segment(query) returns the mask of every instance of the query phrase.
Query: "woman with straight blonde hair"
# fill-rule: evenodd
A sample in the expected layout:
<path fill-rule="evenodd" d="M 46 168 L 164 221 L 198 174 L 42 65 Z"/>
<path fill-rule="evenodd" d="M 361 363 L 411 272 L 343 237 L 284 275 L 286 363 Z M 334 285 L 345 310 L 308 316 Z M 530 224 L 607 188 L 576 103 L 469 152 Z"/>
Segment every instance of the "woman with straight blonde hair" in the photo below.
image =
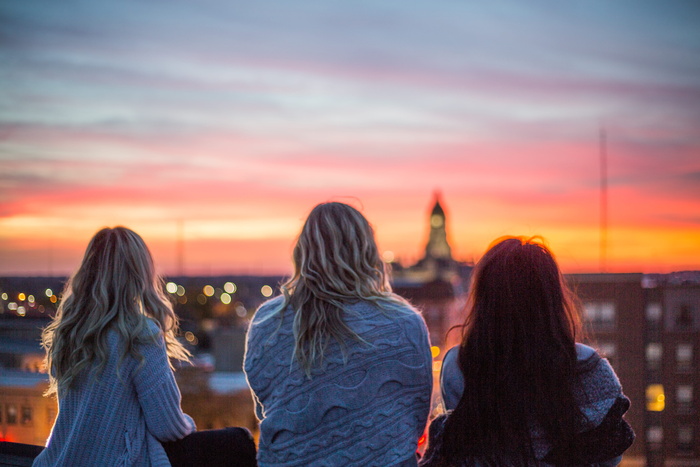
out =
<path fill-rule="evenodd" d="M 254 398 L 256 414 L 260 422 L 258 465 L 284 465 L 375 466 L 416 465 L 417 441 L 424 431 L 429 411 L 432 386 L 431 356 L 427 330 L 424 320 L 407 302 L 393 293 L 370 226 L 361 213 L 347 204 L 331 202 L 317 205 L 308 216 L 293 252 L 294 274 L 281 288 L 281 295 L 265 303 L 257 310 L 248 332 L 244 368 Z"/>
<path fill-rule="evenodd" d="M 150 252 L 140 236 L 126 227 L 103 228 L 91 239 L 79 268 L 66 284 L 56 316 L 43 332 L 42 342 L 47 352 L 46 365 L 49 372 L 50 384 L 46 394 L 58 396 L 59 412 L 45 449 L 34 461 L 34 466 L 171 466 L 249 466 L 255 466 L 255 446 L 248 429 L 237 427 L 195 432 L 195 422 L 181 410 L 181 395 L 175 380 L 170 360 L 189 361 L 190 353 L 177 341 L 178 319 L 162 289 L 162 280 L 156 273 Z"/>

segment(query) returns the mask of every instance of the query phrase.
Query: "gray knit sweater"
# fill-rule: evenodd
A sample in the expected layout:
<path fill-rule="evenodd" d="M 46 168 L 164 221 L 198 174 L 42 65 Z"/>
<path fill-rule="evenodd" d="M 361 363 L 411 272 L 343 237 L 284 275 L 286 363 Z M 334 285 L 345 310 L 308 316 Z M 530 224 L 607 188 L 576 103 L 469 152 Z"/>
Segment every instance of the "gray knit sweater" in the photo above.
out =
<path fill-rule="evenodd" d="M 386 311 L 371 302 L 360 302 L 349 305 L 343 319 L 367 344 L 348 339 L 347 362 L 334 340 L 326 351 L 322 368 L 314 369 L 310 380 L 293 357 L 295 339 L 292 331 L 294 312 L 289 306 L 281 317 L 273 311 L 280 306 L 282 297 L 278 297 L 260 306 L 248 331 L 244 369 L 255 400 L 256 415 L 260 421 L 258 461 L 261 466 L 327 465 L 332 466 L 373 466 L 416 465 L 415 453 L 418 439 L 424 432 L 429 412 L 432 386 L 432 362 L 426 325 L 421 316 L 408 306 L 392 304 Z"/>
<path fill-rule="evenodd" d="M 139 346 L 139 350 L 145 359 L 143 366 L 139 368 L 139 361 L 128 355 L 120 367 L 120 378 L 117 374 L 117 367 L 124 344 L 115 331 L 110 331 L 108 336 L 109 354 L 104 372 L 96 379 L 87 372 L 79 376 L 68 391 L 58 391 L 59 413 L 44 451 L 35 460 L 33 466 L 170 466 L 167 456 L 159 441 L 171 441 L 182 438 L 196 429 L 192 419 L 182 412 L 180 405 L 181 396 L 168 362 L 163 336 L 156 337 L 153 343 Z M 160 334 L 157 325 L 149 319 L 149 331 L 154 336 Z"/>
<path fill-rule="evenodd" d="M 610 447 L 605 443 L 621 443 L 621 450 L 626 449 L 632 442 L 634 435 L 625 422 L 620 419 L 629 406 L 629 401 L 622 392 L 622 388 L 617 376 L 607 360 L 603 359 L 590 347 L 576 343 L 578 383 L 575 387 L 575 397 L 579 401 L 581 411 L 586 420 L 580 428 L 580 432 L 592 432 L 612 417 L 611 412 L 614 406 L 621 406 L 618 425 L 614 425 L 609 431 L 601 430 L 605 438 L 594 444 L 593 448 L 604 452 L 615 451 L 617 446 Z M 464 389 L 463 375 L 459 367 L 459 346 L 455 346 L 448 351 L 444 357 L 440 379 L 443 402 L 446 410 L 454 410 L 460 400 Z M 550 452 L 553 447 L 541 431 L 533 426 L 532 430 L 534 454 L 542 466 L 550 465 L 542 461 Z M 617 466 L 620 462 L 622 457 L 615 453 L 614 457 L 592 463 L 601 467 Z M 431 433 L 431 442 L 435 434 Z M 429 461 L 423 465 L 430 465 Z M 589 453 L 592 457 L 594 452 Z"/>

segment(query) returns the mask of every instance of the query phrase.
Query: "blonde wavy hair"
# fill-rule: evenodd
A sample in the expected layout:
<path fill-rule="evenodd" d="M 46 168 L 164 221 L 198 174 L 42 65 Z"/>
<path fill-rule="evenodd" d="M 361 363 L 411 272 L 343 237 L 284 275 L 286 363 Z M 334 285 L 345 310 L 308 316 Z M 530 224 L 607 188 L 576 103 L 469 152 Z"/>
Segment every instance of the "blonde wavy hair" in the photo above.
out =
<path fill-rule="evenodd" d="M 293 252 L 294 272 L 292 277 L 280 287 L 285 298 L 277 311 L 281 314 L 289 305 L 294 310 L 295 316 L 293 328 L 295 339 L 294 356 L 309 378 L 313 367 L 321 365 L 330 339 L 336 340 L 345 356 L 346 339 L 365 341 L 345 323 L 343 316 L 347 304 L 359 301 L 372 301 L 385 310 L 394 309 L 400 312 L 409 310 L 406 306 L 394 307 L 390 305 L 407 305 L 406 301 L 392 293 L 387 271 L 376 244 L 372 227 L 361 213 L 349 205 L 337 202 L 318 204 L 310 213 L 303 227 Z"/>
<path fill-rule="evenodd" d="M 107 343 L 108 331 L 115 330 L 125 344 L 120 363 L 129 353 L 143 363 L 144 358 L 138 351 L 138 344 L 155 341 L 159 337 L 148 332 L 148 319 L 156 321 L 165 340 L 168 356 L 186 362 L 191 355 L 177 340 L 178 320 L 167 297 L 163 291 L 162 278 L 156 274 L 151 253 L 141 237 L 131 230 L 123 227 L 101 229 L 90 241 L 80 266 L 65 285 L 61 302 L 54 319 L 42 332 L 42 344 L 47 353 L 45 362 L 51 381 L 46 396 L 69 389 L 80 373 L 95 365 L 98 376 L 106 365 L 109 350 Z"/>

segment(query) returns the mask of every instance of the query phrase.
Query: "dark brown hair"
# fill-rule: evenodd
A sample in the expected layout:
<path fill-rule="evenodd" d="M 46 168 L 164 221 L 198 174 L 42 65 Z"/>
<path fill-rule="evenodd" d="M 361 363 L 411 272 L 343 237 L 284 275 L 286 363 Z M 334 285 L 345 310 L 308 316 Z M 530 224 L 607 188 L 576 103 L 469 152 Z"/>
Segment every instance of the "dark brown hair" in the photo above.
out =
<path fill-rule="evenodd" d="M 465 459 L 477 459 L 490 465 L 532 458 L 531 434 L 534 426 L 552 442 L 565 446 L 573 440 L 581 415 L 572 390 L 576 375 L 576 342 L 581 332 L 578 310 L 572 296 L 550 251 L 540 239 L 511 237 L 496 240 L 476 266 L 473 274 L 462 340 L 459 351 L 459 365 L 464 378 L 465 388 L 461 399 L 446 423 L 442 454 L 449 463 L 461 464 Z"/>

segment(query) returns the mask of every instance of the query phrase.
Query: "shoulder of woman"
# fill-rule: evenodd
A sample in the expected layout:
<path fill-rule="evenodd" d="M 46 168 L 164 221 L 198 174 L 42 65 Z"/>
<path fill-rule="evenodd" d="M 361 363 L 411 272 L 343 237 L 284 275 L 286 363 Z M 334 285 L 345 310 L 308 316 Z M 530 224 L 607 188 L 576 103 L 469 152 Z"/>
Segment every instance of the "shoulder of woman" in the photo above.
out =
<path fill-rule="evenodd" d="M 616 399 L 622 394 L 622 388 L 619 380 L 614 370 L 608 361 L 600 356 L 593 348 L 580 344 L 576 344 L 578 358 L 577 367 L 580 384 L 579 391 L 586 394 L 586 403 L 596 405 L 595 410 L 599 413 L 605 413 Z M 584 404 L 584 413 L 587 407 Z"/>
<path fill-rule="evenodd" d="M 252 320 L 253 324 L 258 322 L 263 321 L 279 311 L 283 305 L 285 299 L 283 295 L 279 295 L 266 301 L 259 306 L 254 315 Z"/>
<path fill-rule="evenodd" d="M 135 338 L 135 342 L 137 342 L 141 345 L 145 345 L 153 343 L 158 344 L 162 343 L 164 338 L 162 329 L 156 320 L 152 318 L 148 317 L 144 319 L 144 326 Z"/>
<path fill-rule="evenodd" d="M 148 352 L 152 348 L 161 348 L 164 344 L 163 334 L 160 327 L 156 321 L 149 317 L 144 317 L 143 327 L 134 334 L 129 333 L 125 334 L 118 329 L 114 325 L 110 327 L 107 336 L 108 344 L 113 351 L 109 354 L 116 356 L 120 356 L 122 351 L 127 345 L 128 340 L 139 349 L 139 352 Z"/>
<path fill-rule="evenodd" d="M 442 361 L 441 370 L 441 380 L 446 384 L 451 384 L 455 379 L 462 382 L 462 375 L 459 366 L 459 344 L 449 349 L 445 354 Z"/>
<path fill-rule="evenodd" d="M 458 361 L 459 354 L 459 350 L 460 346 L 456 345 L 452 347 L 445 353 L 444 359 L 443 357 L 443 362 L 448 362 L 456 364 Z"/>
<path fill-rule="evenodd" d="M 394 312 L 393 316 L 400 317 L 404 317 L 408 321 L 418 324 L 425 324 L 424 318 L 418 309 L 417 309 L 411 304 L 400 297 L 396 296 L 396 301 L 391 301 L 386 305 Z"/>
<path fill-rule="evenodd" d="M 581 343 L 576 343 L 577 362 L 580 363 L 586 362 L 590 360 L 596 360 L 600 358 L 596 351 L 591 347 Z"/>
<path fill-rule="evenodd" d="M 146 337 L 154 337 L 158 335 L 162 332 L 160 325 L 156 321 L 155 319 L 148 317 L 146 320 L 146 328 L 144 332 Z"/>
<path fill-rule="evenodd" d="M 464 391 L 464 382 L 459 363 L 459 346 L 454 346 L 445 353 L 442 364 L 440 374 L 440 382 L 442 398 L 446 409 L 451 410 L 455 408 L 459 402 Z"/>
<path fill-rule="evenodd" d="M 429 332 L 424 318 L 420 312 L 408 303 L 397 303 L 392 305 L 395 309 L 391 314 L 392 320 L 402 326 L 409 335 L 420 336 L 429 340 Z"/>

